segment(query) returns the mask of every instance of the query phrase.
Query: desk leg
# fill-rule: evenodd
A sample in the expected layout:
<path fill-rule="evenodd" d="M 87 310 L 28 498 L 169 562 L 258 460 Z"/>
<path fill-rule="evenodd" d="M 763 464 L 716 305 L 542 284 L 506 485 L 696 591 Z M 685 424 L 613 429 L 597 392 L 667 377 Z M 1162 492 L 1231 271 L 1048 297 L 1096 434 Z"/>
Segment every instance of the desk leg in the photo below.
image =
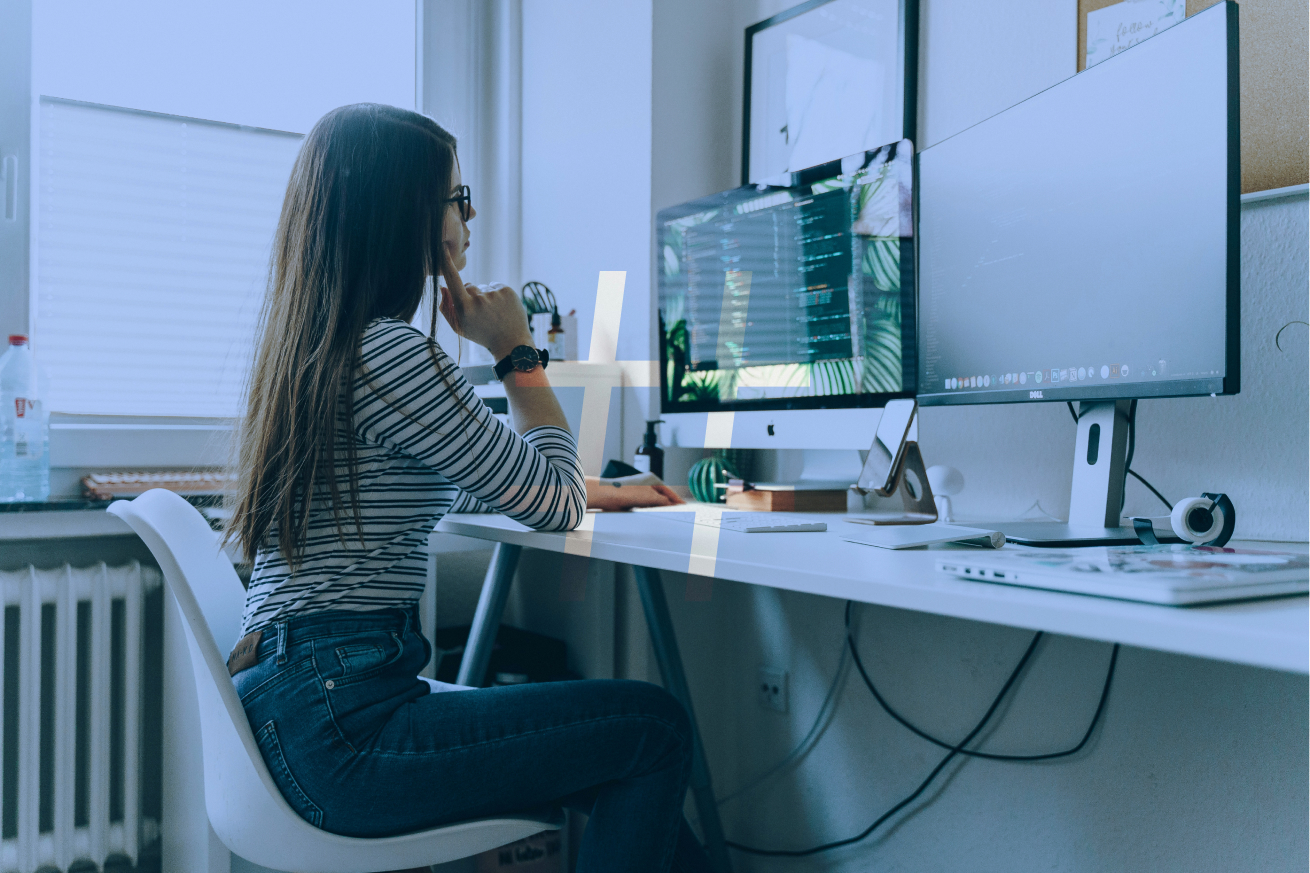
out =
<path fill-rule="evenodd" d="M 633 570 L 657 661 L 666 689 L 682 703 L 690 718 L 694 741 L 692 772 L 690 784 L 711 864 L 718 873 L 730 873 L 731 867 L 701 739 L 661 580 L 657 570 L 633 565 Z"/>
<path fill-rule="evenodd" d="M 492 559 L 487 571 L 460 665 L 457 684 L 481 687 L 483 682 L 522 547 L 499 542 L 495 547 Z"/>

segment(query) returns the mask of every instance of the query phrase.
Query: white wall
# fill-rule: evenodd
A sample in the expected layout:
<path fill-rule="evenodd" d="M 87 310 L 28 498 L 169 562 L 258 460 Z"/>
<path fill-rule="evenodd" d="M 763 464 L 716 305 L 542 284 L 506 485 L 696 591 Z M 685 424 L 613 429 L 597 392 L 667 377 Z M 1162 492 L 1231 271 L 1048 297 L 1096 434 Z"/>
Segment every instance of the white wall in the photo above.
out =
<path fill-rule="evenodd" d="M 653 331 L 649 306 L 651 249 L 649 218 L 651 211 L 651 0 L 553 2 L 525 0 L 522 15 L 522 226 L 521 281 L 540 280 L 553 290 L 562 313 L 577 311 L 579 357 L 588 359 L 599 272 L 627 271 L 616 356 L 622 360 L 649 360 Z M 630 453 L 645 415 L 640 395 L 615 391 L 607 424 L 606 458 Z"/>
<path fill-rule="evenodd" d="M 771 861 L 735 855 L 738 871 L 844 870 L 1279 871 L 1307 867 L 1307 684 L 1304 677 L 1126 648 L 1099 733 L 1083 755 L 1069 761 L 1021 765 L 974 761 L 954 766 L 915 809 L 876 838 L 816 859 Z M 650 218 L 661 207 L 736 184 L 739 158 L 742 29 L 790 2 L 658 0 L 652 4 L 529 3 L 524 12 L 524 278 L 543 278 L 585 317 L 597 269 L 629 270 L 621 357 L 649 354 Z M 1278 325 L 1307 316 L 1307 206 L 1304 198 L 1246 205 L 1243 211 L 1243 393 L 1237 397 L 1143 402 L 1135 467 L 1173 497 L 1220 488 L 1235 496 L 1241 535 L 1304 540 L 1307 532 L 1307 365 L 1304 327 L 1289 329 L 1282 353 L 1272 346 Z M 727 793 L 787 753 L 809 727 L 841 654 L 841 602 L 715 580 L 709 602 L 686 601 L 683 577 L 666 573 L 666 588 L 719 795 Z M 1074 73 L 1075 0 L 921 0 L 920 145 L 931 144 Z M 723 808 L 729 837 L 758 845 L 795 848 L 856 833 L 916 785 L 938 759 L 938 752 L 890 721 L 851 674 L 836 718 L 816 750 L 794 773 Z M 999 687 L 1030 637 L 1021 630 L 864 606 L 861 640 L 869 668 L 910 717 L 950 738 L 962 736 Z M 956 502 L 960 512 L 1015 516 L 1035 501 L 1058 515 L 1067 505 L 1074 428 L 1062 404 L 927 409 L 920 432 L 928 462 L 960 466 L 968 484 Z M 1048 637 L 988 744 L 998 751 L 1045 751 L 1075 743 L 1093 710 L 1110 649 L 1103 642 Z M 628 575 L 620 570 L 616 657 L 619 675 L 653 678 Z M 757 708 L 752 685 L 762 664 L 791 672 L 792 707 L 784 716 Z M 1135 484 L 1129 491 L 1129 511 L 1152 509 Z M 628 444 L 640 433 L 629 420 Z"/>
<path fill-rule="evenodd" d="M 621 329 L 620 358 L 630 350 L 645 352 L 650 328 L 645 303 L 649 299 L 651 116 L 651 4 L 649 0 L 553 2 L 528 0 L 523 8 L 523 173 L 523 280 L 543 280 L 556 294 L 562 312 L 578 309 L 581 357 L 587 355 L 599 271 L 624 270 L 628 272 Z"/>
<path fill-rule="evenodd" d="M 1306 869 L 1306 677 L 1124 648 L 1101 726 L 1086 750 L 1071 760 L 1034 764 L 975 761 L 950 765 L 938 784 L 879 836 L 818 858 L 799 860 L 735 857 L 738 873 L 746 871 L 1178 871 L 1297 871 Z M 841 654 L 842 602 L 715 580 L 711 603 L 687 602 L 679 575 L 664 576 L 718 796 L 728 794 L 787 754 L 802 739 L 818 711 Z M 723 807 L 724 829 L 733 840 L 768 848 L 799 848 L 856 834 L 917 786 L 944 754 L 891 721 L 876 705 L 852 669 L 833 722 L 813 753 L 788 774 Z M 912 721 L 948 740 L 962 738 L 985 710 L 1032 637 L 1024 631 L 885 608 L 862 607 L 860 643 L 865 663 L 883 693 Z M 1053 751 L 1076 744 L 1093 713 L 1111 648 L 1104 643 L 1054 636 L 1046 638 L 984 749 L 1019 754 Z M 753 686 L 761 664 L 790 672 L 791 710 L 785 716 L 758 707 Z"/>

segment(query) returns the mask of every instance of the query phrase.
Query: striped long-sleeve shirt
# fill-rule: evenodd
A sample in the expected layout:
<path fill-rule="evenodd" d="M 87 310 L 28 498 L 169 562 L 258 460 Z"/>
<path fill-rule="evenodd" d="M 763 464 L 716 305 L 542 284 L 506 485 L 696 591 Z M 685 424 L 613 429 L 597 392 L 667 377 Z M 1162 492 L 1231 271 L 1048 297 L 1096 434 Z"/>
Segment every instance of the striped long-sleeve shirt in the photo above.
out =
<path fill-rule="evenodd" d="M 353 384 L 354 433 L 340 429 L 335 448 L 343 500 L 348 500 L 345 439 L 355 440 L 363 543 L 348 509 L 343 515 L 341 537 L 326 494 L 315 495 L 310 507 L 308 537 L 300 566 L 293 573 L 278 549 L 277 531 L 257 553 L 243 616 L 243 634 L 289 616 L 330 609 L 364 611 L 412 604 L 420 595 L 425 583 L 427 536 L 444 513 L 497 510 L 537 530 L 569 530 L 579 525 L 585 511 L 586 491 L 575 442 L 566 429 L 550 426 L 536 428 L 521 437 L 490 414 L 447 355 L 437 351 L 439 369 L 434 366 L 425 335 L 397 319 L 371 321 L 363 333 L 360 370 Z"/>

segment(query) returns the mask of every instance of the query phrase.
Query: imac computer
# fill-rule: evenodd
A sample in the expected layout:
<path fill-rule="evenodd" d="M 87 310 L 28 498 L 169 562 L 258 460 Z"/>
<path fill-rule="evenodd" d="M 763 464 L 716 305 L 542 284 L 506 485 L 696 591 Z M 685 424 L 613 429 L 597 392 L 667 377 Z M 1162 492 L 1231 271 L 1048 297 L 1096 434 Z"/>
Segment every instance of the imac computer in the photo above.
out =
<path fill-rule="evenodd" d="M 877 427 L 881 407 L 890 399 L 914 397 L 916 379 L 912 143 L 905 140 L 659 211 L 655 228 L 658 289 L 661 413 L 676 431 L 695 416 L 689 430 L 705 433 L 676 440 L 683 445 L 744 448 L 868 449 Z"/>
<path fill-rule="evenodd" d="M 918 401 L 925 405 L 1078 401 L 1079 419 L 1068 524 L 1002 525 L 1012 541 L 1049 545 L 1138 541 L 1121 523 L 1131 400 L 1238 393 L 1239 387 L 1239 200 L 1237 6 L 1225 1 L 921 152 L 918 165 L 920 267 Z"/>

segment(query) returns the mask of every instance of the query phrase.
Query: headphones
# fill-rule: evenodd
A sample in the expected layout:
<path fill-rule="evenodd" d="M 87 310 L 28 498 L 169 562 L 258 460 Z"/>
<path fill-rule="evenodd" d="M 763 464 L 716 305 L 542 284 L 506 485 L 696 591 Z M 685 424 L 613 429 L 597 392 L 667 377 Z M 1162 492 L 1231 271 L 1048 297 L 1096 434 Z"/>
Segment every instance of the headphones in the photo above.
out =
<path fill-rule="evenodd" d="M 1185 543 L 1218 547 L 1226 544 L 1232 536 L 1235 525 L 1235 510 L 1229 498 L 1224 493 L 1206 493 L 1198 497 L 1188 498 L 1175 505 L 1170 516 L 1154 518 L 1146 517 L 1135 517 L 1131 519 L 1133 527 L 1142 543 L 1148 545 L 1159 545 L 1159 540 L 1155 533 L 1155 521 L 1163 522 L 1167 519 L 1175 535 Z"/>

